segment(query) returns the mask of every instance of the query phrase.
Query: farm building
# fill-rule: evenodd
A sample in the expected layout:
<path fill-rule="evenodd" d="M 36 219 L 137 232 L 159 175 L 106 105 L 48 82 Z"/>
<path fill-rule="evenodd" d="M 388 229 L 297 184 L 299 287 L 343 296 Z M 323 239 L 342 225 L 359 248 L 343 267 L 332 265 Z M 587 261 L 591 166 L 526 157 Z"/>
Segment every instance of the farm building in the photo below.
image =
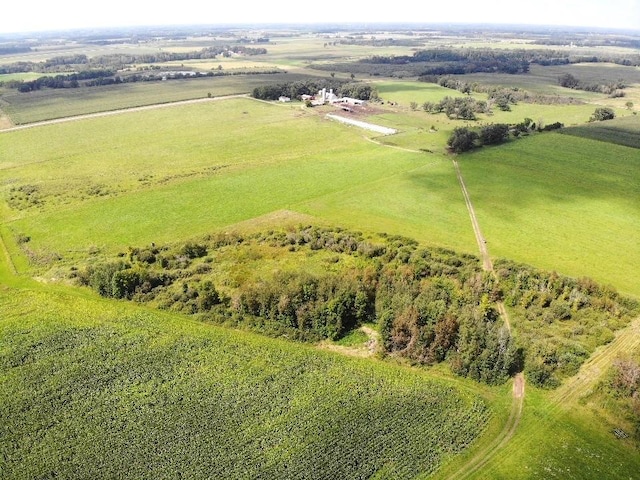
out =
<path fill-rule="evenodd" d="M 286 96 L 280 96 L 278 100 L 281 102 L 290 102 L 291 100 L 291 98 Z"/>

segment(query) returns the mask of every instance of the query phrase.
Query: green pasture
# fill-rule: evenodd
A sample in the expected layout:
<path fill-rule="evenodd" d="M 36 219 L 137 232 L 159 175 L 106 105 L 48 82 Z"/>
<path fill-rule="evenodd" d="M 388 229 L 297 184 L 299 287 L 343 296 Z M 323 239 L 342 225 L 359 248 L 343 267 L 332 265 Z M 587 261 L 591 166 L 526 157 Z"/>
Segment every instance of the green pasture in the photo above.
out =
<path fill-rule="evenodd" d="M 517 140 L 497 148 L 486 148 L 460 157 L 461 168 L 490 251 L 495 256 L 517 260 L 571 276 L 587 276 L 606 284 L 611 284 L 627 294 L 640 295 L 640 286 L 635 271 L 640 262 L 640 251 L 637 247 L 637 240 L 640 236 L 640 157 L 635 149 L 587 139 L 553 133 Z"/>
<path fill-rule="evenodd" d="M 409 55 L 413 53 L 412 47 L 377 47 L 362 45 L 345 45 L 339 44 L 340 39 L 333 36 L 327 37 L 306 35 L 283 38 L 275 38 L 269 43 L 264 45 L 268 52 L 263 58 L 270 61 L 274 61 L 281 65 L 302 66 L 318 63 L 329 63 L 337 61 L 353 61 L 375 55 Z M 337 46 L 332 44 L 338 42 Z"/>
<path fill-rule="evenodd" d="M 430 185 L 428 167 L 423 174 L 420 169 L 437 161 L 432 155 L 393 150 L 366 141 L 359 129 L 342 125 L 291 105 L 272 105 L 247 99 L 238 99 L 92 119 L 2 134 L 0 140 L 3 150 L 11 153 L 0 167 L 0 175 L 5 181 L 4 198 L 12 208 L 4 217 L 15 219 L 6 225 L 15 234 L 26 234 L 32 238 L 27 247 L 37 252 L 73 256 L 97 247 L 114 252 L 131 245 L 177 241 L 283 209 L 333 218 L 323 205 L 322 199 L 335 195 L 350 196 L 352 191 L 366 192 L 359 210 L 369 213 L 369 220 L 358 224 L 369 231 L 382 231 L 389 225 L 386 219 L 370 224 L 374 211 L 382 206 L 376 198 L 396 176 L 412 189 L 402 201 L 414 212 L 410 221 L 398 222 L 397 215 L 403 211 L 396 201 L 391 206 L 395 233 L 402 233 L 407 224 L 424 239 L 443 238 L 443 231 L 452 227 L 435 224 L 434 218 L 458 225 L 458 231 L 465 231 L 466 217 L 461 196 L 457 195 L 457 206 L 448 206 L 430 220 L 422 215 L 422 194 L 437 202 L 439 190 L 451 190 L 452 198 L 456 198 L 454 175 Z M 19 190 L 21 185 L 36 186 L 39 201 L 33 202 Z M 342 217 L 347 224 L 357 219 L 343 209 Z M 427 206 L 436 213 L 442 209 Z M 319 207 L 310 207 L 317 200 Z"/>
<path fill-rule="evenodd" d="M 617 440 L 607 422 L 594 414 L 574 399 L 561 405 L 554 404 L 549 393 L 527 385 L 523 417 L 514 436 L 499 453 L 480 470 L 468 478 L 553 479 L 634 479 L 640 468 L 640 457 L 636 449 L 628 442 Z"/>
<path fill-rule="evenodd" d="M 5 289 L 0 295 L 0 412 L 4 420 L 0 426 L 2 478 L 40 478 L 49 477 L 170 478 L 176 474 L 193 478 L 336 478 L 377 477 L 400 479 L 422 478 L 472 445 L 491 422 L 492 411 L 475 386 L 463 381 L 460 388 L 415 370 L 376 361 L 354 359 L 305 346 L 221 328 L 120 303 L 45 292 Z"/>
<path fill-rule="evenodd" d="M 437 102 L 448 96 L 464 96 L 460 92 L 428 83 L 414 82 L 400 82 L 394 86 L 394 82 L 375 84 L 381 93 L 382 98 L 391 101 L 397 101 L 398 105 L 373 106 L 374 110 L 367 120 L 373 123 L 379 123 L 398 129 L 400 133 L 378 139 L 383 143 L 393 146 L 441 153 L 446 151 L 446 143 L 454 128 L 464 126 L 473 128 L 492 123 L 500 123 L 515 124 L 520 123 L 526 118 L 531 118 L 535 123 L 544 126 L 558 121 L 566 125 L 581 125 L 588 121 L 597 106 L 591 104 L 569 105 L 547 105 L 526 103 L 522 102 L 511 106 L 511 110 L 506 112 L 496 109 L 490 114 L 478 114 L 476 121 L 449 119 L 444 113 L 434 114 L 424 112 L 422 105 L 425 101 Z M 410 102 L 417 102 L 418 108 L 413 112 L 409 107 Z M 622 116 L 630 114 L 627 110 L 618 109 L 617 113 Z M 479 100 L 486 100 L 486 95 L 478 94 L 473 96 Z"/>
<path fill-rule="evenodd" d="M 463 201 L 451 162 L 446 158 L 423 154 L 430 161 L 411 170 L 398 172 L 367 183 L 309 200 L 301 204 L 297 210 L 327 219 L 334 223 L 355 229 L 383 232 L 404 235 L 424 242 L 453 248 L 473 254 L 477 253 L 477 247 L 466 208 Z"/>
<path fill-rule="evenodd" d="M 210 77 L 159 82 L 145 82 L 108 86 L 73 89 L 45 89 L 25 94 L 13 91 L 0 97 L 0 109 L 10 117 L 14 124 L 22 124 L 70 116 L 156 104 L 201 98 L 206 98 L 209 93 L 214 97 L 251 92 L 255 87 L 268 84 L 293 81 L 309 77 L 283 73 L 275 74 Z"/>
<path fill-rule="evenodd" d="M 31 72 L 25 72 L 23 73 L 0 74 L 0 82 L 19 81 L 28 81 L 36 79 L 42 76 L 42 74 Z"/>
<path fill-rule="evenodd" d="M 374 83 L 381 99 L 387 102 L 393 102 L 401 104 L 403 107 L 408 108 L 411 102 L 416 102 L 421 110 L 423 102 L 437 102 L 446 96 L 455 97 L 462 97 L 466 95 L 456 90 L 445 88 L 433 83 L 414 81 L 378 81 Z"/>

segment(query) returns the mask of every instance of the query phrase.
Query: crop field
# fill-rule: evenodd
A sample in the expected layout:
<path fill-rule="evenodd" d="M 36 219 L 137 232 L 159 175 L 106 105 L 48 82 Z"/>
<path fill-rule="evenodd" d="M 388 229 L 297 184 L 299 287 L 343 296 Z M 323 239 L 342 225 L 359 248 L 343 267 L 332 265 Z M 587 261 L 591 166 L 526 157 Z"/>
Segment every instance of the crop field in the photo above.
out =
<path fill-rule="evenodd" d="M 619 118 L 606 122 L 596 122 L 578 126 L 563 130 L 562 133 L 616 144 L 634 148 L 640 148 L 640 119 L 636 116 L 628 116 L 623 118 Z"/>
<path fill-rule="evenodd" d="M 202 98 L 206 98 L 210 92 L 214 97 L 251 92 L 256 86 L 287 81 L 294 81 L 299 78 L 294 74 L 278 74 L 208 77 L 195 79 L 173 80 L 164 82 L 142 83 L 85 88 L 71 91 L 67 89 L 36 91 L 27 95 L 16 92 L 4 95 L 0 100 L 0 110 L 4 111 L 12 120 L 15 125 L 77 115 L 162 103 Z"/>
<path fill-rule="evenodd" d="M 511 142 L 497 149 L 489 148 L 461 157 L 461 165 L 487 241 L 494 255 L 514 259 L 573 276 L 589 276 L 600 282 L 613 285 L 629 294 L 640 295 L 640 285 L 634 271 L 640 260 L 640 252 L 635 245 L 640 235 L 640 206 L 637 201 L 640 191 L 640 159 L 636 149 L 567 135 L 547 134 Z"/>
<path fill-rule="evenodd" d="M 190 478 L 233 477 L 270 478 L 343 478 L 372 477 L 402 479 L 419 477 L 434 470 L 473 443 L 491 419 L 491 411 L 480 396 L 406 369 L 378 362 L 356 360 L 294 344 L 223 329 L 137 308 L 60 294 L 4 290 L 0 297 L 0 386 L 0 412 L 4 420 L 0 428 L 3 455 L 0 461 L 4 478 L 64 477 L 103 477 L 170 478 L 179 473 Z"/>

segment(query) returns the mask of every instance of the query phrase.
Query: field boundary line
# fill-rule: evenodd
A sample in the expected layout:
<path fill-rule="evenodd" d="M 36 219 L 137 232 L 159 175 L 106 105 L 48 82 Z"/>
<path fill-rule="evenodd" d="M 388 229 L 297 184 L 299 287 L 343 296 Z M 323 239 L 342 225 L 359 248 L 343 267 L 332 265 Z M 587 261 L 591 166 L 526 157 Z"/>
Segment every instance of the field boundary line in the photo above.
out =
<path fill-rule="evenodd" d="M 8 266 L 9 271 L 12 275 L 17 276 L 18 274 L 17 270 L 5 242 L 3 230 L 0 226 L 0 247 L 4 255 L 5 259 L 4 264 Z"/>
<path fill-rule="evenodd" d="M 408 148 L 385 144 L 373 138 L 367 137 L 368 136 L 363 136 L 364 139 L 370 142 L 383 147 L 390 148 L 402 151 L 413 153 L 427 153 L 425 152 L 420 150 L 410 149 Z"/>
<path fill-rule="evenodd" d="M 523 410 L 525 391 L 525 379 L 523 373 L 519 372 L 514 378 L 512 392 L 513 400 L 508 418 L 499 434 L 485 447 L 448 478 L 456 480 L 466 478 L 475 473 L 489 462 L 511 439 L 514 435 L 521 419 Z M 453 164 L 469 215 L 474 233 L 481 255 L 483 270 L 490 272 L 495 278 L 496 276 L 486 243 L 486 239 L 483 235 L 472 203 L 457 160 L 452 158 Z M 511 325 L 508 313 L 503 302 L 496 302 L 498 312 L 502 318 L 508 331 L 511 332 Z"/>
<path fill-rule="evenodd" d="M 450 480 L 457 480 L 467 478 L 475 473 L 487 464 L 511 439 L 514 435 L 521 419 L 524 401 L 524 377 L 522 373 L 518 373 L 514 379 L 513 390 L 513 394 L 514 400 L 511 407 L 508 419 L 500 432 L 492 441 L 492 442 L 479 452 L 459 469 L 451 475 L 447 476 Z"/>
<path fill-rule="evenodd" d="M 54 119 L 14 126 L 6 129 L 0 129 L 0 133 L 6 133 L 11 132 L 44 126 L 82 120 L 86 119 L 97 118 L 127 113 L 174 107 L 178 106 L 226 100 L 237 98 L 251 98 L 246 94 L 225 95 L 227 96 L 200 98 L 153 104 L 91 113 L 58 118 Z"/>
<path fill-rule="evenodd" d="M 588 394 L 599 381 L 614 357 L 621 352 L 627 352 L 640 346 L 640 317 L 636 317 L 630 324 L 616 332 L 614 340 L 609 343 L 598 348 L 580 368 L 577 374 L 565 380 L 559 388 L 554 391 L 550 397 L 554 410 L 561 407 L 568 402 L 576 400 Z"/>

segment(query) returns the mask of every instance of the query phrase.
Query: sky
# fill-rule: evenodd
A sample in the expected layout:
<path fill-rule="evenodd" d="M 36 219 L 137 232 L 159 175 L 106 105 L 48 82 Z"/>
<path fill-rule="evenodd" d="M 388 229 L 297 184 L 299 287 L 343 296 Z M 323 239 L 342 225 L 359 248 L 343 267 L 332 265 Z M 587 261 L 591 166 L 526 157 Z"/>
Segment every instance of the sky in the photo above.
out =
<path fill-rule="evenodd" d="M 640 0 L 456 0 L 452 1 L 394 0 L 390 2 L 351 0 L 327 0 L 316 2 L 302 2 L 298 0 L 247 0 L 239 1 L 181 0 L 177 2 L 156 2 L 133 0 L 113 0 L 94 2 L 83 0 L 30 0 L 26 2 L 6 1 L 0 9 L 0 34 L 5 33 L 104 27 L 155 25 L 262 23 L 367 23 L 386 22 L 447 23 L 479 23 L 553 25 L 632 29 L 640 31 Z"/>

